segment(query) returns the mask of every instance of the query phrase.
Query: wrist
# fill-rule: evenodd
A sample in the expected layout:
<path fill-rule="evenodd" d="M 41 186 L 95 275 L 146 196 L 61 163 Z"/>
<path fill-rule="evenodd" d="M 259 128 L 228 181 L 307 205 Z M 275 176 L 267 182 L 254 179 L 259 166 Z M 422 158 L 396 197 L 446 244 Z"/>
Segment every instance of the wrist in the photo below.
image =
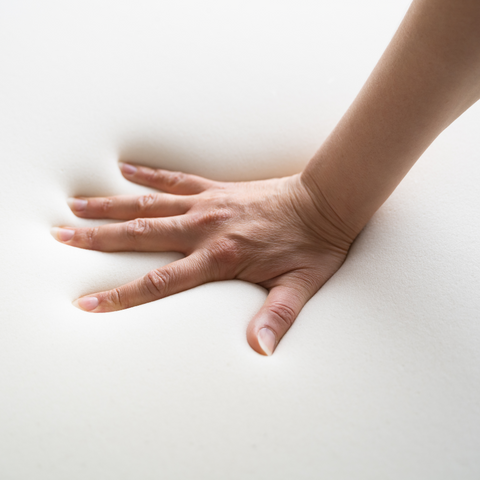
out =
<path fill-rule="evenodd" d="M 328 221 L 336 231 L 336 234 L 344 238 L 350 243 L 356 238 L 367 222 L 369 218 L 365 219 L 361 217 L 354 209 L 342 204 L 340 196 L 333 194 L 341 188 L 340 183 L 325 175 L 316 175 L 307 168 L 300 175 L 299 180 L 303 188 L 309 195 L 311 200 L 320 216 Z"/>

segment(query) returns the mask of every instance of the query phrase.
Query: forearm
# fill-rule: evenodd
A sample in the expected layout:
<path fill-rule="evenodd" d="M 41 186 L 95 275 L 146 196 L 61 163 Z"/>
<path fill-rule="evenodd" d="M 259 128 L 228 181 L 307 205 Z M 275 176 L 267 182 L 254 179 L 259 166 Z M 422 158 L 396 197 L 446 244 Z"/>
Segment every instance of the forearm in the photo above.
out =
<path fill-rule="evenodd" d="M 356 99 L 302 173 L 302 181 L 322 205 L 322 210 L 331 209 L 331 214 L 342 219 L 349 234 L 356 235 L 373 214 L 388 197 L 420 156 L 438 135 L 460 115 L 480 98 L 480 0 L 415 0 L 391 42 Z"/>

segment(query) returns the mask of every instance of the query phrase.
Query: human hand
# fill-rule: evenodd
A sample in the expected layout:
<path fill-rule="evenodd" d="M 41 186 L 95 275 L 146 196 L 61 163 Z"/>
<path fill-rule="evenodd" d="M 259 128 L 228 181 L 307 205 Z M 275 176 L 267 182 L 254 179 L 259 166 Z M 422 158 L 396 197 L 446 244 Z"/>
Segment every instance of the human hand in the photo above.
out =
<path fill-rule="evenodd" d="M 160 190 L 164 193 L 142 195 L 68 199 L 74 215 L 84 218 L 106 218 L 127 221 L 90 228 L 62 227 L 51 230 L 54 237 L 62 243 L 81 248 L 108 252 L 121 251 L 176 251 L 186 255 L 182 259 L 147 273 L 144 277 L 114 289 L 81 297 L 73 303 L 82 310 L 93 312 L 110 312 L 132 307 L 165 297 L 211 281 L 233 279 L 239 279 L 261 285 L 269 292 L 265 304 L 250 322 L 247 331 L 247 341 L 257 353 L 271 355 L 306 303 L 340 267 L 344 261 L 354 237 L 327 205 L 309 191 L 299 175 L 262 181 L 232 183 L 212 181 L 201 177 L 136 165 L 119 164 L 126 180 Z"/>

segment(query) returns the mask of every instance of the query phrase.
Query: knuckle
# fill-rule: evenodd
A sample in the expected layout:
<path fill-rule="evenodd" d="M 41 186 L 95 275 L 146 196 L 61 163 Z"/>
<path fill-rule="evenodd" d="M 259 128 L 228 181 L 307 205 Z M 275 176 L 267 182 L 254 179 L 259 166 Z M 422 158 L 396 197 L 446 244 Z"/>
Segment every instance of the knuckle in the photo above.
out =
<path fill-rule="evenodd" d="M 85 234 L 87 242 L 87 243 L 91 249 L 95 250 L 99 248 L 99 244 L 98 237 L 99 229 L 98 227 L 94 227 L 86 230 Z"/>
<path fill-rule="evenodd" d="M 186 180 L 187 175 L 181 172 L 169 172 L 165 177 L 165 184 L 169 187 L 171 188 L 176 186 L 182 183 Z"/>
<path fill-rule="evenodd" d="M 136 207 L 137 211 L 143 211 L 147 210 L 153 206 L 155 202 L 156 198 L 156 194 L 148 194 L 141 196 L 137 199 L 136 203 Z"/>
<path fill-rule="evenodd" d="M 214 208 L 207 211 L 198 216 L 197 220 L 197 224 L 202 227 L 218 226 L 224 223 L 229 220 L 233 216 L 233 212 L 227 208 L 223 207 L 218 208 Z"/>
<path fill-rule="evenodd" d="M 233 240 L 229 239 L 223 239 L 217 241 L 211 250 L 211 257 L 214 262 L 222 272 L 229 271 L 233 267 L 239 264 L 241 257 L 241 249 L 237 242 Z"/>
<path fill-rule="evenodd" d="M 114 288 L 110 293 L 110 299 L 109 297 L 110 302 L 114 304 L 123 308 L 125 307 L 125 303 L 124 301 L 123 294 L 120 288 Z"/>
<path fill-rule="evenodd" d="M 148 182 L 151 183 L 155 183 L 158 181 L 159 177 L 159 171 L 155 169 L 148 169 L 145 173 L 145 177 Z"/>
<path fill-rule="evenodd" d="M 103 213 L 106 213 L 111 210 L 113 202 L 111 198 L 105 198 L 101 201 L 100 208 Z"/>
<path fill-rule="evenodd" d="M 127 235 L 130 239 L 135 240 L 139 238 L 140 236 L 145 235 L 149 232 L 150 227 L 148 222 L 144 219 L 135 219 L 127 222 L 127 226 L 126 231 Z"/>
<path fill-rule="evenodd" d="M 144 286 L 148 293 L 149 293 L 156 297 L 160 297 L 164 295 L 167 290 L 169 283 L 169 276 L 165 271 L 153 270 L 146 274 L 144 278 Z"/>
<path fill-rule="evenodd" d="M 296 314 L 293 308 L 284 303 L 276 302 L 269 305 L 269 310 L 279 322 L 289 327 L 293 324 L 296 318 Z"/>

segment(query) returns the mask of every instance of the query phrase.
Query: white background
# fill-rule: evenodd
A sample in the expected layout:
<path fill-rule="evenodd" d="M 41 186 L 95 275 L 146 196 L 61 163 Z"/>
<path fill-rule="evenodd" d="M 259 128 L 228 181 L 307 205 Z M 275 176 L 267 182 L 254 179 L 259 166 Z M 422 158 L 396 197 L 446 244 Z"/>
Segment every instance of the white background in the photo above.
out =
<path fill-rule="evenodd" d="M 125 181 L 117 171 L 118 158 L 227 180 L 245 180 L 287 175 L 300 171 L 348 107 L 388 43 L 409 5 L 407 0 L 273 1 L 114 0 L 41 2 L 0 0 L 0 476 L 1 480 L 214 479 L 479 479 L 480 473 L 480 256 L 479 252 L 480 106 L 476 104 L 437 139 L 357 239 L 344 266 L 307 305 L 271 359 L 257 355 L 246 345 L 245 326 L 266 298 L 264 289 L 239 281 L 212 283 L 151 304 L 116 313 L 96 315 L 76 310 L 70 303 L 78 296 L 120 285 L 177 258 L 179 254 L 100 253 L 60 245 L 48 234 L 51 226 L 94 224 L 75 218 L 64 202 L 68 196 L 117 194 L 146 191 Z"/>

